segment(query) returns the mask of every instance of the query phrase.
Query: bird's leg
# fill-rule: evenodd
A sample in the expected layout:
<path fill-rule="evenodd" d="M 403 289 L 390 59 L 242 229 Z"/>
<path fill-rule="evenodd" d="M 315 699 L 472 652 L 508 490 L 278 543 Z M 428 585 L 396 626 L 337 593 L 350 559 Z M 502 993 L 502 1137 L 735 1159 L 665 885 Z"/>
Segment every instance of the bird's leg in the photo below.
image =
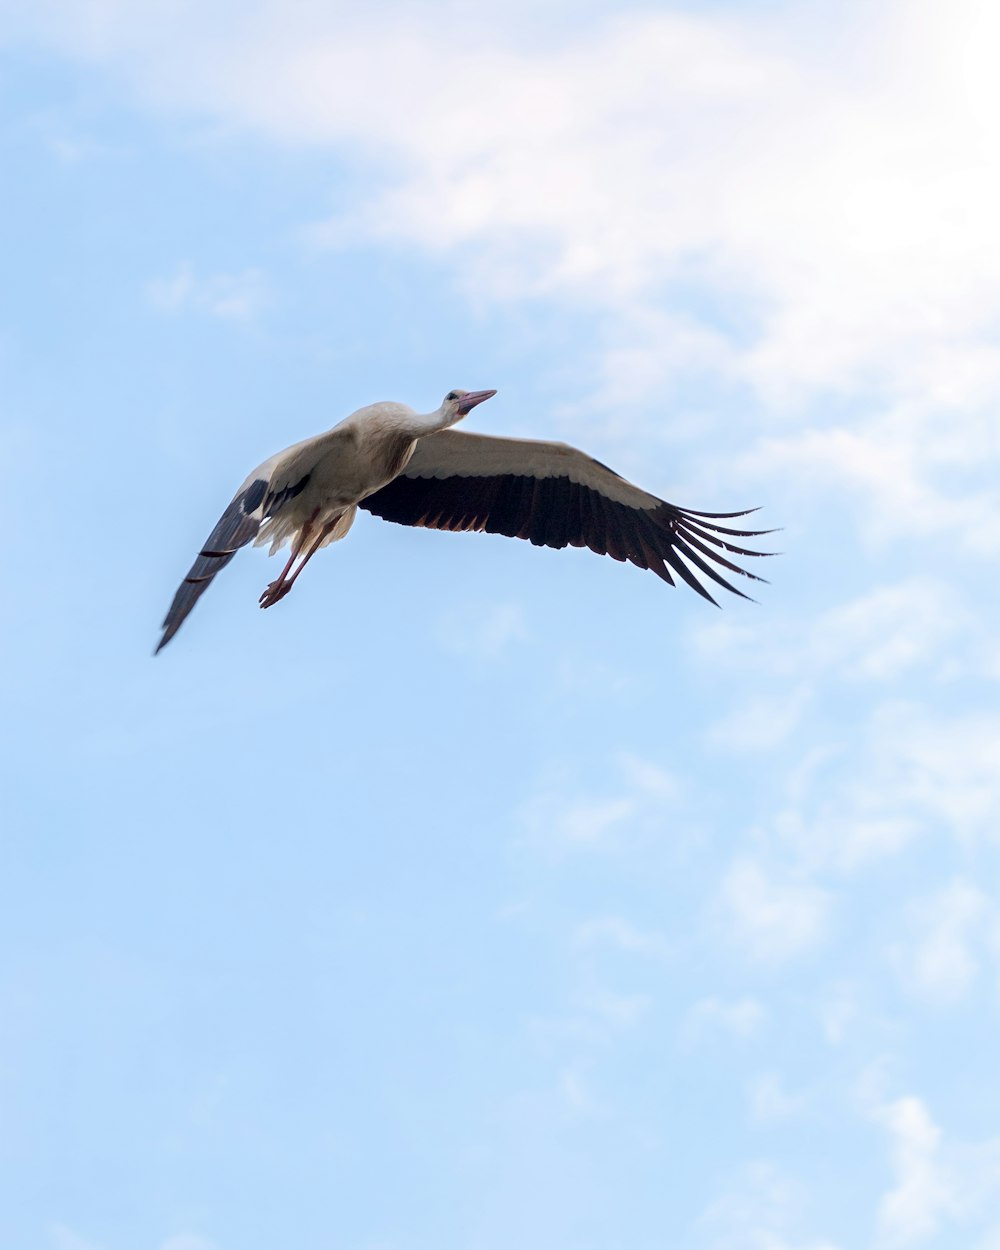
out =
<path fill-rule="evenodd" d="M 278 602 L 291 588 L 294 578 L 288 581 L 288 575 L 295 561 L 301 552 L 309 536 L 320 509 L 317 507 L 308 519 L 300 532 L 298 538 L 292 545 L 291 554 L 279 577 L 269 584 L 266 589 L 261 595 L 259 601 L 261 607 L 266 608 Z"/>
<path fill-rule="evenodd" d="M 289 580 L 283 593 L 287 593 L 291 588 L 309 560 L 320 548 L 325 540 L 336 526 L 341 517 L 337 516 L 323 526 L 310 548 L 302 559 L 294 573 Z"/>
<path fill-rule="evenodd" d="M 298 547 L 293 547 L 292 553 L 278 578 L 269 585 L 273 586 L 277 585 L 285 580 L 298 554 Z"/>

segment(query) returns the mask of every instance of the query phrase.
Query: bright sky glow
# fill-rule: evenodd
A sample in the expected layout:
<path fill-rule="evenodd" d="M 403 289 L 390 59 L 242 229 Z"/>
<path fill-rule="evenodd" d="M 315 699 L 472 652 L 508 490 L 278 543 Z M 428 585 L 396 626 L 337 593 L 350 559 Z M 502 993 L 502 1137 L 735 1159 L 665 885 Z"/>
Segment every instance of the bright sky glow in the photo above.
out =
<path fill-rule="evenodd" d="M 0 624 L 5 735 L 0 772 L 0 1250 L 996 1250 L 1000 1245 L 1000 591 L 1000 74 L 1000 9 L 981 0 L 647 4 L 430 1 L 362 6 L 323 0 L 0 0 L 0 457 L 10 523 Z M 250 467 L 376 398 L 432 409 L 449 387 L 499 388 L 468 428 L 571 440 L 671 502 L 709 510 L 762 504 L 761 523 L 783 527 L 757 605 L 728 600 L 721 612 L 628 566 L 501 539 L 408 531 L 361 516 L 347 542 L 319 555 L 285 603 L 261 614 L 255 600 L 275 571 L 259 550 L 241 554 L 155 663 L 156 628 L 192 555 Z"/>

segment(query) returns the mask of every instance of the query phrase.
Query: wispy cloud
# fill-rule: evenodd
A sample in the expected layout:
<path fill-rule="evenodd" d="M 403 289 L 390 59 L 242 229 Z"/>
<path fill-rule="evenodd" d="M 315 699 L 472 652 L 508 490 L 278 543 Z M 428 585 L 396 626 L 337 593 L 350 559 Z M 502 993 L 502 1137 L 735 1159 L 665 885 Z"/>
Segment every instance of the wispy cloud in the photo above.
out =
<path fill-rule="evenodd" d="M 237 274 L 215 274 L 204 277 L 197 276 L 190 265 L 184 263 L 171 276 L 150 281 L 146 289 L 148 301 L 155 310 L 170 315 L 193 312 L 233 321 L 248 321 L 256 317 L 266 304 L 266 288 L 262 274 L 257 269 L 249 269 Z"/>
<path fill-rule="evenodd" d="M 914 1095 L 906 1095 L 873 1107 L 873 1117 L 887 1131 L 894 1182 L 879 1200 L 877 1215 L 877 1244 L 887 1249 L 923 1245 L 946 1227 L 956 1234 L 974 1222 L 981 1231 L 985 1224 L 1000 1230 L 1000 1137 L 967 1143 L 947 1137 L 931 1115 L 923 1099 Z"/>
<path fill-rule="evenodd" d="M 282 143 L 361 147 L 387 170 L 385 185 L 335 222 L 334 237 L 399 239 L 437 251 L 477 248 L 494 294 L 546 292 L 618 307 L 657 304 L 672 281 L 745 297 L 752 312 L 749 332 L 730 334 L 732 367 L 774 396 L 817 387 L 840 391 L 881 380 L 896 392 L 968 400 L 997 386 L 1000 364 L 990 329 L 1000 307 L 1000 260 L 991 208 L 1000 182 L 992 119 L 1000 113 L 1000 92 L 989 56 L 1000 17 L 971 0 L 942 9 L 930 1 L 847 9 L 860 23 L 841 19 L 827 28 L 756 10 L 749 16 L 620 10 L 566 36 L 551 15 L 427 4 L 393 23 L 334 6 L 258 4 L 251 13 L 231 4 L 162 7 L 152 22 L 121 2 L 40 3 L 17 23 L 79 55 L 105 61 L 126 74 L 153 106 L 197 110 Z M 380 68 L 378 93 L 365 90 L 373 63 Z"/>
<path fill-rule="evenodd" d="M 88 1240 L 69 1227 L 61 1224 L 55 1224 L 49 1227 L 50 1240 L 54 1250 L 101 1250 L 96 1244 Z M 159 1250 L 219 1250 L 216 1243 L 200 1235 L 188 1233 L 181 1233 L 169 1236 L 160 1243 Z"/>
<path fill-rule="evenodd" d="M 984 712 L 937 714 L 905 700 L 879 706 L 872 720 L 872 743 L 876 756 L 873 776 L 863 784 L 861 797 L 869 810 L 909 809 L 915 819 L 941 825 L 948 834 L 962 841 L 996 836 L 996 815 L 1000 808 L 1000 778 L 994 765 L 1000 754 L 1000 717 Z"/>
<path fill-rule="evenodd" d="M 100 1250 L 97 1245 L 67 1226 L 58 1223 L 50 1226 L 48 1231 L 50 1242 L 54 1250 Z"/>
<path fill-rule="evenodd" d="M 438 619 L 435 632 L 441 646 L 446 650 L 487 660 L 495 660 L 517 644 L 528 639 L 527 613 L 523 604 L 512 602 L 464 605 L 453 609 Z"/>
<path fill-rule="evenodd" d="M 711 459 L 711 481 L 736 474 L 803 497 L 851 501 L 850 526 L 871 541 L 950 540 L 969 556 L 993 556 L 1000 547 L 1000 509 L 991 483 L 1000 454 L 991 417 L 1000 393 L 1000 350 L 994 340 L 1000 305 L 1000 258 L 992 206 L 1000 193 L 1000 87 L 986 50 L 1000 37 L 1000 14 L 976 0 L 849 3 L 833 17 L 789 20 L 795 9 L 695 12 L 631 10 L 592 14 L 569 31 L 556 10 L 492 5 L 382 6 L 377 20 L 342 5 L 159 5 L 155 20 L 118 0 L 40 0 L 12 26 L 123 75 L 149 107 L 190 115 L 287 146 L 320 145 L 339 151 L 358 173 L 350 204 L 311 232 L 329 246 L 409 246 L 454 263 L 455 280 L 494 302 L 545 300 L 590 317 L 597 339 L 585 388 L 609 426 L 655 432 L 645 407 L 672 378 L 711 375 L 754 396 L 778 417 L 778 428 L 766 442 L 730 431 L 734 451 L 722 465 Z M 157 286 L 160 303 L 246 319 L 261 304 L 255 276 L 195 282 L 182 272 Z M 801 428 L 802 404 L 820 397 L 861 401 Z"/>
<path fill-rule="evenodd" d="M 789 788 L 789 803 L 775 815 L 774 830 L 798 855 L 803 863 L 848 872 L 902 851 L 919 837 L 936 836 L 967 846 L 995 835 L 995 812 L 1000 809 L 1000 781 L 991 762 L 1000 748 L 1000 718 L 976 713 L 948 715 L 902 700 L 876 705 L 856 740 L 806 771 Z"/>
<path fill-rule="evenodd" d="M 837 1250 L 832 1242 L 797 1235 L 795 1229 L 802 1221 L 802 1213 L 807 1197 L 803 1187 L 770 1160 L 754 1160 L 729 1179 L 727 1187 L 710 1205 L 699 1220 L 697 1246 L 706 1250 Z"/>
<path fill-rule="evenodd" d="M 806 1106 L 806 1097 L 801 1094 L 793 1094 L 788 1091 L 780 1074 L 772 1071 L 759 1074 L 751 1081 L 748 1088 L 748 1102 L 751 1115 L 758 1123 L 769 1124 L 789 1120 L 801 1114 Z"/>
<path fill-rule="evenodd" d="M 820 500 L 832 500 L 848 513 L 843 525 L 851 532 L 858 532 L 869 545 L 883 546 L 922 540 L 925 544 L 949 537 L 948 555 L 979 558 L 995 555 L 1000 545 L 1000 515 L 987 473 L 999 455 L 993 432 L 987 427 L 1000 383 L 1000 375 L 979 409 L 960 403 L 934 407 L 929 400 L 884 408 L 874 414 L 866 409 L 842 416 L 836 423 L 819 424 L 760 439 L 749 453 L 735 457 L 729 472 L 741 479 L 761 479 L 793 501 L 797 509 Z M 956 477 L 963 481 L 963 489 L 953 489 Z M 956 432 L 962 440 L 956 448 Z"/>
<path fill-rule="evenodd" d="M 630 1030 L 636 1027 L 647 1013 L 651 1005 L 651 999 L 645 994 L 621 994 L 602 987 L 595 987 L 581 994 L 578 1001 L 580 1008 L 613 1030 L 620 1031 Z"/>
<path fill-rule="evenodd" d="M 940 1133 L 920 1099 L 910 1096 L 901 1098 L 881 1108 L 879 1116 L 890 1137 L 892 1161 L 896 1177 L 895 1184 L 881 1199 L 877 1216 L 882 1243 L 889 1246 L 904 1246 L 926 1240 L 938 1230 L 943 1217 L 954 1212 L 956 1201 L 953 1181 L 946 1173 L 940 1161 Z"/>
<path fill-rule="evenodd" d="M 573 945 L 579 949 L 610 948 L 624 953 L 645 956 L 660 960 L 670 956 L 670 946 L 662 934 L 641 930 L 621 916 L 604 916 L 586 921 L 577 925 L 573 933 Z"/>
<path fill-rule="evenodd" d="M 806 619 L 770 617 L 766 623 L 727 620 L 701 625 L 690 635 L 689 644 L 696 656 L 706 664 L 794 679 L 799 685 L 784 697 L 802 699 L 804 688 L 814 693 L 832 681 L 883 687 L 919 672 L 934 681 L 982 671 L 990 662 L 989 630 L 980 615 L 971 610 L 952 585 L 942 579 L 919 575 L 873 588 L 822 611 L 811 610 Z"/>
<path fill-rule="evenodd" d="M 817 1011 L 825 1039 L 832 1046 L 837 1046 L 844 1042 L 850 1026 L 858 1017 L 857 993 L 855 987 L 849 984 L 837 983 L 821 994 L 817 1007 Z"/>
<path fill-rule="evenodd" d="M 909 940 L 896 943 L 890 953 L 904 985 L 913 992 L 932 1001 L 945 1003 L 959 1001 L 965 996 L 977 977 L 983 952 L 988 952 L 993 933 L 997 931 L 997 920 L 987 896 L 968 880 L 957 879 L 933 897 L 911 904 L 908 917 Z"/>
<path fill-rule="evenodd" d="M 602 790 L 580 779 L 575 769 L 568 766 L 554 767 L 535 793 L 521 805 L 520 818 L 530 840 L 535 846 L 559 853 L 574 849 L 609 851 L 649 834 L 677 804 L 679 786 L 673 775 L 655 763 L 623 752 L 609 771 Z"/>
<path fill-rule="evenodd" d="M 577 973 L 582 984 L 574 990 L 565 1006 L 565 1010 L 557 1014 L 532 1017 L 525 1023 L 526 1033 L 541 1051 L 557 1060 L 564 1070 L 568 1067 L 578 1070 L 581 1062 L 614 1046 L 622 1037 L 642 1028 L 653 1006 L 653 995 L 644 993 L 622 993 L 598 981 L 582 968 Z"/>
<path fill-rule="evenodd" d="M 748 997 L 732 1000 L 722 999 L 716 996 L 710 996 L 699 1000 L 688 1010 L 681 1024 L 681 1040 L 688 1045 L 698 1045 L 714 1035 L 728 1036 L 743 1040 L 757 1036 L 765 1026 L 768 1019 L 767 1009 L 760 1001 Z"/>
<path fill-rule="evenodd" d="M 788 739 L 799 724 L 810 702 L 812 691 L 807 683 L 803 683 L 777 693 L 749 697 L 709 728 L 706 738 L 713 747 L 747 753 L 769 752 Z"/>
<path fill-rule="evenodd" d="M 776 962 L 795 957 L 816 945 L 827 932 L 831 907 L 831 895 L 816 885 L 764 867 L 760 862 L 747 858 L 734 860 L 724 877 L 715 903 L 719 924 L 734 945 L 755 959 Z"/>
<path fill-rule="evenodd" d="M 993 675 L 992 641 L 987 620 L 920 578 L 870 592 L 828 612 L 766 628 L 728 621 L 700 629 L 692 642 L 694 654 L 706 671 L 739 673 L 741 699 L 706 730 L 707 744 L 728 752 L 782 751 L 784 800 L 776 803 L 768 822 L 768 833 L 793 850 L 802 868 L 849 871 L 900 852 L 922 836 L 946 837 L 963 846 L 993 840 L 1000 803 L 1000 782 L 992 762 L 1000 751 L 1000 722 L 986 696 Z M 833 716 L 824 730 L 825 709 L 847 703 L 856 721 L 848 733 L 842 716 Z"/>

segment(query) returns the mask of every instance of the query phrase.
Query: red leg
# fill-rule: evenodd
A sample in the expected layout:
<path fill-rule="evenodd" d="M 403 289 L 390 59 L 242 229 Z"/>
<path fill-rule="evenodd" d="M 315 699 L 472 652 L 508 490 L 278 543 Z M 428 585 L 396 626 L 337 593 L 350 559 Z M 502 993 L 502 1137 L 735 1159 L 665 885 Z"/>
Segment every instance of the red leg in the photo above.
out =
<path fill-rule="evenodd" d="M 323 526 L 317 537 L 288 582 L 287 589 L 290 590 L 307 563 L 320 547 L 325 539 L 333 529 L 340 518 L 338 517 Z"/>
<path fill-rule="evenodd" d="M 279 577 L 269 584 L 260 597 L 259 602 L 262 608 L 268 607 L 279 601 L 291 588 L 294 578 L 288 581 L 288 574 L 303 548 L 309 536 L 320 509 L 316 508 L 301 530 L 297 539 L 292 545 L 291 554 Z"/>

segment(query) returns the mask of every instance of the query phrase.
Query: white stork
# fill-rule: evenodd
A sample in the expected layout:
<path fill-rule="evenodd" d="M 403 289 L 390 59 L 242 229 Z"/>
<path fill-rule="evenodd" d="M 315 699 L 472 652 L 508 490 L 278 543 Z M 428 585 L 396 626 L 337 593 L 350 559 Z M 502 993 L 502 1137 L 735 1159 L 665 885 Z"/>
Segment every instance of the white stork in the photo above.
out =
<path fill-rule="evenodd" d="M 733 563 L 723 552 L 745 557 L 767 555 L 732 544 L 731 538 L 752 538 L 771 531 L 734 530 L 716 523 L 752 512 L 708 513 L 681 509 L 646 492 L 582 452 L 563 443 L 485 436 L 448 429 L 496 391 L 450 390 L 437 411 L 423 416 L 402 403 L 382 402 L 363 407 L 330 430 L 278 452 L 250 474 L 221 517 L 178 590 L 165 619 L 157 652 L 171 640 L 211 581 L 242 545 L 271 543 L 271 555 L 289 541 L 291 554 L 280 574 L 260 596 L 260 607 L 270 607 L 286 595 L 316 550 L 347 535 L 359 507 L 390 522 L 445 530 L 499 533 L 555 548 L 581 546 L 652 571 L 673 586 L 675 574 L 711 603 L 716 602 L 697 574 L 746 599 L 713 565 L 758 581 L 764 580 Z"/>

